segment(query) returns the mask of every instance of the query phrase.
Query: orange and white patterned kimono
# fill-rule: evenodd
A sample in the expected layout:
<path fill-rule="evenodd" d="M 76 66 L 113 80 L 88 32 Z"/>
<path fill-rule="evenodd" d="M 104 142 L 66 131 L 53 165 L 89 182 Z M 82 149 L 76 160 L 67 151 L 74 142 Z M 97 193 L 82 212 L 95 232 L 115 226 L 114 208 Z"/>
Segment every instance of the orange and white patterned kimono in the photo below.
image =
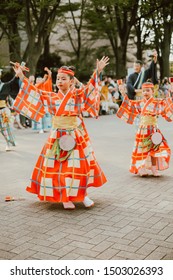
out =
<path fill-rule="evenodd" d="M 131 173 L 137 174 L 140 169 L 144 167 L 147 169 L 151 169 L 151 156 L 156 158 L 156 166 L 157 170 L 163 170 L 168 168 L 170 159 L 171 151 L 166 140 L 162 134 L 162 141 L 160 145 L 154 145 L 151 140 L 152 134 L 157 131 L 161 133 L 158 128 L 157 121 L 158 116 L 162 116 L 164 118 L 168 121 L 173 121 L 173 104 L 171 98 L 163 99 L 156 99 L 153 97 L 147 100 L 144 99 L 140 100 L 129 100 L 126 95 L 122 104 L 117 113 L 117 116 L 129 124 L 133 124 L 136 117 L 138 114 L 141 117 L 139 127 L 136 134 L 132 155 L 130 169 Z"/>
<path fill-rule="evenodd" d="M 14 104 L 14 109 L 36 121 L 43 117 L 45 113 L 45 108 L 52 116 L 54 125 L 52 127 L 48 139 L 43 148 L 33 171 L 31 181 L 31 185 L 26 188 L 27 191 L 38 195 L 39 200 L 55 202 L 66 202 L 70 201 L 77 202 L 83 201 L 88 187 L 101 187 L 106 181 L 106 177 L 97 162 L 91 145 L 89 137 L 83 122 L 81 114 L 83 110 L 88 111 L 92 117 L 97 117 L 99 105 L 99 95 L 97 89 L 97 75 L 94 73 L 87 85 L 80 89 L 72 88 L 65 96 L 60 90 L 58 93 L 43 91 L 38 89 L 32 85 L 30 85 L 27 79 L 24 79 L 19 93 Z M 68 157 L 67 151 L 59 150 L 59 140 L 61 136 L 69 134 L 76 140 L 76 145 Z"/>

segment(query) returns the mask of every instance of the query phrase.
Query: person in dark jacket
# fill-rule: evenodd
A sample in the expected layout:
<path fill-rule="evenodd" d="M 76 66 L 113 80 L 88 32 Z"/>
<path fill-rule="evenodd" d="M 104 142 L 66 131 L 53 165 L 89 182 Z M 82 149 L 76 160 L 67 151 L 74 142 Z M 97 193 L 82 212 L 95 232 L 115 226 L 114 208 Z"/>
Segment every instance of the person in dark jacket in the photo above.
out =
<path fill-rule="evenodd" d="M 14 146 L 16 145 L 13 133 L 12 132 L 10 121 L 11 115 L 10 109 L 8 108 L 6 100 L 9 95 L 13 98 L 15 99 L 19 91 L 19 77 L 18 79 L 15 75 L 10 81 L 6 82 L 2 82 L 1 77 L 2 70 L 1 72 L 0 70 L 0 131 L 4 138 L 6 142 L 6 151 L 10 151 L 11 149 L 11 145 Z"/>
<path fill-rule="evenodd" d="M 147 69 L 142 69 L 143 64 L 142 61 L 138 60 L 137 59 L 134 63 L 134 73 L 130 74 L 127 80 L 127 85 L 126 83 L 127 88 L 127 92 L 128 98 L 134 100 L 134 99 L 138 99 L 138 96 L 140 96 L 142 84 L 148 80 L 149 78 L 154 85 L 158 83 L 157 74 L 157 66 L 156 68 L 157 60 L 157 53 L 155 49 L 149 56 L 152 57 L 152 61 Z"/>

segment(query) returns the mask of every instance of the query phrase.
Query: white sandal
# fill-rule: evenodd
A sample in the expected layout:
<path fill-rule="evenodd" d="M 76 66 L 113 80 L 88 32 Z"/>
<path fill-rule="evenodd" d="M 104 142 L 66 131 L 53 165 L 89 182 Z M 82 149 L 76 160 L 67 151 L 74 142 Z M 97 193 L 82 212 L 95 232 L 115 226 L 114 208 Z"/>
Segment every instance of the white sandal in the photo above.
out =
<path fill-rule="evenodd" d="M 6 145 L 6 150 L 5 148 L 6 152 L 11 151 L 11 149 L 9 145 Z"/>
<path fill-rule="evenodd" d="M 68 201 L 70 202 L 63 202 L 63 205 L 64 209 L 68 209 L 71 210 L 75 209 L 75 206 L 72 201 Z"/>
<path fill-rule="evenodd" d="M 140 168 L 138 172 L 138 173 L 141 177 L 145 177 L 149 175 L 148 174 L 145 168 L 145 167 L 141 168 Z"/>
<path fill-rule="evenodd" d="M 90 207 L 94 206 L 94 201 L 93 201 L 87 196 L 86 195 L 83 201 L 83 203 L 86 208 L 90 208 Z"/>
<path fill-rule="evenodd" d="M 162 175 L 159 174 L 157 168 L 156 170 L 156 166 L 152 166 L 151 169 L 152 172 L 154 177 L 160 177 Z"/>

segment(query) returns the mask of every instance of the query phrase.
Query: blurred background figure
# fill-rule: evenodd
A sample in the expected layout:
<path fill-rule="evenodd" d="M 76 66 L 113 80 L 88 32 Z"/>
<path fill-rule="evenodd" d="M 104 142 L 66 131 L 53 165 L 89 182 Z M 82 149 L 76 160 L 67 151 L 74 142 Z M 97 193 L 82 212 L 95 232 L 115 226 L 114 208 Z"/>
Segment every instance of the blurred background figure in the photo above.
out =
<path fill-rule="evenodd" d="M 165 78 L 162 80 L 162 83 L 161 88 L 163 92 L 164 98 L 172 96 L 171 95 L 171 85 L 168 78 L 167 77 L 163 77 Z"/>
<path fill-rule="evenodd" d="M 152 58 L 152 60 L 148 68 L 145 69 L 141 60 L 137 60 L 135 61 L 133 66 L 134 70 L 134 72 L 128 76 L 127 81 L 127 94 L 129 98 L 130 99 L 134 100 L 135 99 L 141 99 L 142 93 L 142 89 L 141 91 L 142 85 L 142 84 L 148 80 L 149 79 L 151 79 L 151 81 L 154 85 L 158 83 L 157 72 L 156 66 L 157 62 L 157 51 L 155 50 L 151 51 L 153 52 L 148 53 L 148 56 Z"/>
<path fill-rule="evenodd" d="M 15 76 L 9 81 L 8 82 L 4 82 L 1 80 L 2 74 L 2 70 L 1 68 L 0 75 L 0 131 L 6 142 L 6 151 L 10 151 L 11 150 L 11 146 L 16 146 L 16 144 L 12 129 L 13 118 L 12 118 L 10 109 L 9 108 L 7 104 L 7 97 L 10 95 L 14 96 L 14 99 L 17 94 L 19 90 L 19 79 Z"/>
<path fill-rule="evenodd" d="M 43 78 L 40 76 L 37 77 L 36 80 L 35 86 L 39 89 L 51 92 L 53 91 L 52 78 L 52 74 L 51 70 L 46 67 L 45 66 L 44 70 L 46 73 Z M 50 130 L 52 124 L 51 120 L 52 118 L 48 111 L 45 115 L 39 122 L 36 122 L 32 121 L 32 129 L 37 132 L 42 133 L 46 132 L 46 130 Z M 35 78 L 34 76 L 30 76 L 30 83 L 34 84 Z"/>

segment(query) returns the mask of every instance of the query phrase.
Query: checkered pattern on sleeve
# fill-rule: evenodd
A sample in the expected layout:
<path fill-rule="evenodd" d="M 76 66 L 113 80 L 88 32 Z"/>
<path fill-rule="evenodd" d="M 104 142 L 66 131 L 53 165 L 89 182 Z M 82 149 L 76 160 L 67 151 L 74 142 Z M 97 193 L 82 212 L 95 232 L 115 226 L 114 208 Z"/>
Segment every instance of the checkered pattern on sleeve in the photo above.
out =
<path fill-rule="evenodd" d="M 119 109 L 116 115 L 127 123 L 132 124 L 133 124 L 134 120 L 135 119 L 138 114 L 139 116 L 140 110 L 140 101 L 137 101 L 129 100 L 127 96 L 126 96 Z"/>
<path fill-rule="evenodd" d="M 95 71 L 92 76 L 91 78 L 87 84 L 84 88 L 84 110 L 88 112 L 92 117 L 96 117 L 98 116 L 100 100 L 100 97 L 98 89 L 98 73 Z"/>
<path fill-rule="evenodd" d="M 29 80 L 25 78 L 22 83 L 21 88 L 15 100 L 13 107 L 16 111 L 25 116 L 37 122 L 44 116 L 45 112 L 44 106 L 42 100 L 41 101 L 39 90 L 37 89 L 27 81 Z"/>
<path fill-rule="evenodd" d="M 165 98 L 167 99 L 163 100 L 164 104 L 164 110 L 162 114 L 162 118 L 163 117 L 169 122 L 173 121 L 173 103 L 172 98 Z"/>

